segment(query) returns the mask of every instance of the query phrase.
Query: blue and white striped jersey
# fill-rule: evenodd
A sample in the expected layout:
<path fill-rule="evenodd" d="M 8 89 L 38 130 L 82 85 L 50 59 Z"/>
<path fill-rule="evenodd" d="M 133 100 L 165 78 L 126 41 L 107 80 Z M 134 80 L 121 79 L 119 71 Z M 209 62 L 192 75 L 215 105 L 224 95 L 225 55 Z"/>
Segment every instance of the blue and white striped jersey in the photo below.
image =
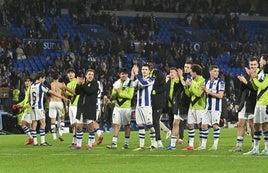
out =
<path fill-rule="evenodd" d="M 98 84 L 98 92 L 96 106 L 96 110 L 100 110 L 101 100 L 101 98 L 103 93 L 104 87 L 102 82 L 98 80 L 97 82 Z"/>
<path fill-rule="evenodd" d="M 262 82 L 264 79 L 266 75 L 264 71 L 265 70 L 262 70 L 258 72 L 258 78 L 257 76 L 258 80 L 258 81 Z"/>
<path fill-rule="evenodd" d="M 43 84 L 39 82 L 36 82 L 32 84 L 30 90 L 30 99 L 31 103 L 30 104 L 32 108 L 40 109 L 44 109 L 44 105 L 43 103 L 44 97 L 44 93 L 47 93 L 49 90 L 49 88 L 44 85 Z"/>
<path fill-rule="evenodd" d="M 141 75 L 137 75 L 137 79 L 133 82 L 133 86 L 136 87 L 137 87 L 137 107 L 152 106 L 151 94 L 153 89 L 154 80 L 155 79 L 151 77 L 144 79 Z"/>
<path fill-rule="evenodd" d="M 219 93 L 221 91 L 225 92 L 225 82 L 219 78 L 216 79 L 212 81 L 210 79 L 205 82 L 205 87 L 214 93 Z M 222 111 L 222 99 L 213 97 L 210 95 L 207 96 L 206 105 L 206 110 L 218 111 Z"/>

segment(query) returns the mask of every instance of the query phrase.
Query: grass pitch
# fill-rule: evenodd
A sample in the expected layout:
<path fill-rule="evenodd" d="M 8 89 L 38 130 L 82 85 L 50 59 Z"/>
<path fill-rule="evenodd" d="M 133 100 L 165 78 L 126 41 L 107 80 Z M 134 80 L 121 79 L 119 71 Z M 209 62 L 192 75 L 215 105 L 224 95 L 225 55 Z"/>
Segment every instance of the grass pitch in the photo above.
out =
<path fill-rule="evenodd" d="M 86 173 L 90 172 L 93 173 L 122 173 L 127 173 L 131 172 L 140 173 L 159 173 L 163 172 L 194 173 L 196 172 L 201 173 L 213 172 L 214 173 L 242 173 L 247 172 L 262 173 L 267 171 L 267 166 L 268 156 L 243 156 L 243 153 L 249 151 L 251 144 L 251 136 L 245 136 L 244 140 L 243 152 L 237 153 L 227 151 L 234 146 L 236 141 L 236 136 L 237 129 L 221 129 L 221 135 L 218 151 L 181 151 L 186 146 L 187 136 L 187 129 L 185 132 L 185 142 L 181 145 L 177 145 L 177 150 L 167 151 L 160 149 L 153 151 L 147 149 L 144 151 L 131 151 L 138 146 L 138 135 L 137 131 L 131 133 L 130 149 L 126 150 L 122 149 L 124 137 L 123 132 L 120 132 L 118 143 L 118 149 L 107 149 L 106 146 L 111 143 L 112 133 L 104 133 L 104 139 L 102 143 L 89 151 L 84 149 L 77 151 L 70 150 L 69 146 L 71 142 L 72 134 L 64 134 L 64 142 L 53 141 L 51 134 L 47 134 L 46 139 L 53 146 L 47 147 L 37 147 L 23 145 L 26 140 L 26 135 L 0 135 L 0 173 L 29 173 L 33 172 L 38 173 L 52 173 L 56 172 L 65 173 L 73 172 Z M 211 129 L 207 145 L 208 149 L 212 145 L 213 141 L 212 131 Z M 169 145 L 170 139 L 165 140 L 165 134 L 163 133 L 162 141 L 165 146 Z M 87 142 L 88 133 L 84 133 L 84 138 L 83 143 Z M 146 142 L 147 146 L 151 145 L 147 137 Z M 264 145 L 262 139 L 260 151 Z M 198 135 L 196 135 L 196 142 L 198 142 Z M 146 134 L 148 138 L 148 131 Z"/>

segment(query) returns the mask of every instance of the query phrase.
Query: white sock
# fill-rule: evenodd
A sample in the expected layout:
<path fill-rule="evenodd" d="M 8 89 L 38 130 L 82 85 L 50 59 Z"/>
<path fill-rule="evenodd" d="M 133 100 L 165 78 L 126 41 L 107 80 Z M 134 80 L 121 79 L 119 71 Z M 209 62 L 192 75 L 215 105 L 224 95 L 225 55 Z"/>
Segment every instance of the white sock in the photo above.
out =
<path fill-rule="evenodd" d="M 169 144 L 173 147 L 176 147 L 177 137 L 178 136 L 172 136 L 171 139 L 171 144 Z"/>

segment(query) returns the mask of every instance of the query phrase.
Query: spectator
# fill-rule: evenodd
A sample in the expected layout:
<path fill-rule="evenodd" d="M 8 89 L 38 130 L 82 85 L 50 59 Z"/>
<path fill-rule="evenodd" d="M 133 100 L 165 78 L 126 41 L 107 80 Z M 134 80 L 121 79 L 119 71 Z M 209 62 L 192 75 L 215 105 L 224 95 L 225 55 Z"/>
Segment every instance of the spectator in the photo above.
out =
<path fill-rule="evenodd" d="M 69 35 L 65 35 L 63 40 L 62 43 L 62 50 L 64 53 L 68 53 L 70 50 L 69 37 Z"/>
<path fill-rule="evenodd" d="M 23 44 L 19 44 L 16 50 L 17 58 L 18 60 L 25 59 L 26 59 L 26 56 L 23 49 Z"/>

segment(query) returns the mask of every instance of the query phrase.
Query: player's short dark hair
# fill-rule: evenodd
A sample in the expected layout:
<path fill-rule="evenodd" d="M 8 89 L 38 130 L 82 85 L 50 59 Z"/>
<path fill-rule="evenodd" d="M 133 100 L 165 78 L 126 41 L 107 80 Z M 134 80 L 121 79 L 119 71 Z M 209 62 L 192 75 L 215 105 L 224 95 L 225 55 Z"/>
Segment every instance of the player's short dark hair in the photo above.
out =
<path fill-rule="evenodd" d="M 257 61 L 258 63 L 258 58 L 255 56 L 252 57 L 248 60 L 251 61 Z"/>
<path fill-rule="evenodd" d="M 268 71 L 268 54 L 262 54 L 261 57 L 264 58 L 262 59 L 266 61 L 266 65 L 263 67 L 264 73 L 266 73 L 267 75 Z"/>
<path fill-rule="evenodd" d="M 209 71 L 210 71 L 214 69 L 218 69 L 220 68 L 216 65 L 212 65 L 209 67 Z"/>
<path fill-rule="evenodd" d="M 169 70 L 169 71 L 174 70 L 177 72 L 179 70 L 175 67 L 171 67 Z"/>
<path fill-rule="evenodd" d="M 95 70 L 93 69 L 88 69 L 85 74 L 87 74 L 89 72 L 93 72 L 95 75 Z"/>
<path fill-rule="evenodd" d="M 266 61 L 268 61 L 268 54 L 262 54 L 261 57 Z"/>
<path fill-rule="evenodd" d="M 36 80 L 41 79 L 39 78 L 44 78 L 46 76 L 45 73 L 41 72 L 38 72 L 36 76 Z"/>
<path fill-rule="evenodd" d="M 26 76 L 25 79 L 25 81 L 31 81 L 32 83 L 33 79 L 31 76 Z"/>
<path fill-rule="evenodd" d="M 128 69 L 126 68 L 120 68 L 118 72 L 119 72 L 119 75 L 121 73 L 128 74 Z"/>
<path fill-rule="evenodd" d="M 142 65 L 144 67 L 149 67 L 147 68 L 151 69 L 150 65 L 147 63 Z"/>
<path fill-rule="evenodd" d="M 84 72 L 80 71 L 78 71 L 76 76 L 79 77 L 85 77 L 85 76 Z"/>
<path fill-rule="evenodd" d="M 51 75 L 51 76 L 53 80 L 55 80 L 59 79 L 59 74 L 55 72 Z"/>
<path fill-rule="evenodd" d="M 194 72 L 198 75 L 202 75 L 202 67 L 200 65 L 196 64 L 192 64 L 191 68 L 192 70 L 192 72 Z"/>
<path fill-rule="evenodd" d="M 75 73 L 75 70 L 73 68 L 69 68 L 67 71 L 67 74 L 71 72 Z"/>
<path fill-rule="evenodd" d="M 184 63 L 187 64 L 191 64 L 192 66 L 193 62 L 192 60 L 188 60 Z"/>

